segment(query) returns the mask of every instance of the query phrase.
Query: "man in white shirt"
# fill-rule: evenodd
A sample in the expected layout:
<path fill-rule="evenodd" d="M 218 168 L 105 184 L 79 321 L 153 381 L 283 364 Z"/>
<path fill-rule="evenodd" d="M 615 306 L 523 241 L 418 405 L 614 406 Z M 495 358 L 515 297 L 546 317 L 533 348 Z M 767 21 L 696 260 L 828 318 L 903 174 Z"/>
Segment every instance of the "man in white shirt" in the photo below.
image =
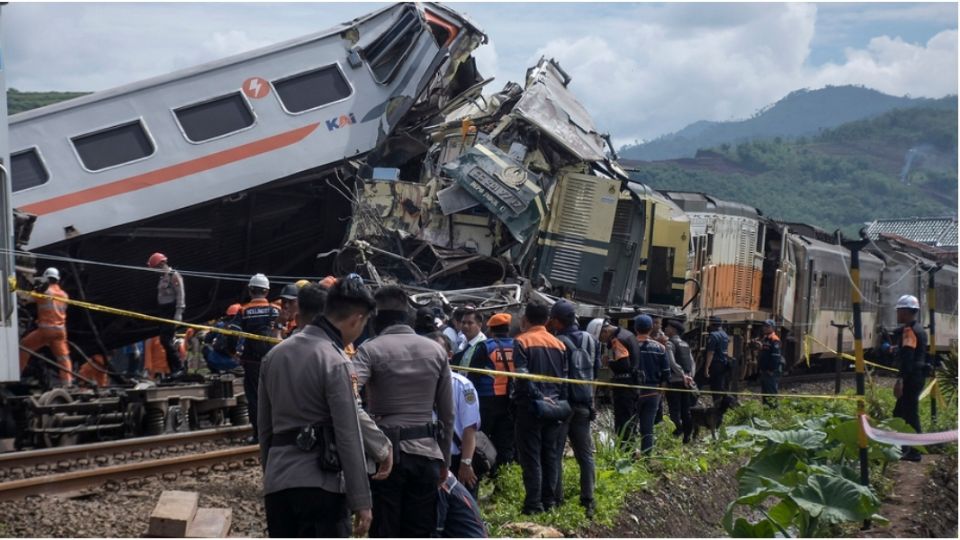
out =
<path fill-rule="evenodd" d="M 481 330 L 482 325 L 480 313 L 474 309 L 465 309 L 460 325 L 460 329 L 464 336 L 464 340 L 458 349 L 453 362 L 454 365 L 463 366 L 469 366 L 474 350 L 474 346 L 479 343 L 483 343 L 487 338 Z"/>
<path fill-rule="evenodd" d="M 479 401 L 476 390 L 472 382 L 461 374 L 451 371 L 454 406 L 454 435 L 451 444 L 451 462 L 450 471 L 455 473 L 458 479 L 476 499 L 479 481 L 472 467 L 472 461 L 476 447 L 476 434 L 480 426 L 480 414 Z"/>

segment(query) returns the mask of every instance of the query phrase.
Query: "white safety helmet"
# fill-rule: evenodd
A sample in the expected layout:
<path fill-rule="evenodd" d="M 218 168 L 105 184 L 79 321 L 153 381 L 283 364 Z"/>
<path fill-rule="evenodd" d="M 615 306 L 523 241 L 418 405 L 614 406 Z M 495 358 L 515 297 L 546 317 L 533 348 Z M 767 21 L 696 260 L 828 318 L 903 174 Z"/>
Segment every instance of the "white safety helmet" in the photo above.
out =
<path fill-rule="evenodd" d="M 256 288 L 269 289 L 270 285 L 268 278 L 262 273 L 257 273 L 251 277 L 248 286 L 252 288 Z"/>
<path fill-rule="evenodd" d="M 909 295 L 904 295 L 899 298 L 896 304 L 896 309 L 905 309 L 920 310 L 920 305 L 918 300 L 915 296 Z"/>
<path fill-rule="evenodd" d="M 589 322 L 586 328 L 586 332 L 592 336 L 599 341 L 600 339 L 600 334 L 604 325 L 604 318 L 595 318 Z"/>
<path fill-rule="evenodd" d="M 60 280 L 60 274 L 57 268 L 53 267 L 50 267 L 45 270 L 43 274 L 43 278 L 47 279 L 51 279 Z"/>

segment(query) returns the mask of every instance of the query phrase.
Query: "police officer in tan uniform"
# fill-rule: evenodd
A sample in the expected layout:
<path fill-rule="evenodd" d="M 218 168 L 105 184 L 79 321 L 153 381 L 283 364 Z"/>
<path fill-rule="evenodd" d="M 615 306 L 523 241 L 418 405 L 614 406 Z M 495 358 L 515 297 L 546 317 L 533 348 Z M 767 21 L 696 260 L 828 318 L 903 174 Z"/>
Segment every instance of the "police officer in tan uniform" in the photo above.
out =
<path fill-rule="evenodd" d="M 264 475 L 265 504 L 268 532 L 271 537 L 347 537 L 351 534 L 350 513 L 355 515 L 354 534 L 364 536 L 372 520 L 372 502 L 364 456 L 365 452 L 381 464 L 374 478 L 387 478 L 392 464 L 390 444 L 358 406 L 355 375 L 350 361 L 344 353 L 344 347 L 360 335 L 374 306 L 373 297 L 360 280 L 345 279 L 330 288 L 323 315 L 271 350 L 262 362 L 260 373 L 259 437 Z"/>
<path fill-rule="evenodd" d="M 353 360 L 360 385 L 365 387 L 368 412 L 393 443 L 394 467 L 388 478 L 371 482 L 373 498 L 373 522 L 370 533 L 371 537 L 429 537 L 436 531 L 437 522 L 438 486 L 446 479 L 449 466 L 454 414 L 451 376 L 445 349 L 434 340 L 416 334 L 410 325 L 413 319 L 407 294 L 399 287 L 388 286 L 378 290 L 375 296 L 377 311 L 374 328 L 378 336 L 361 344 Z M 434 410 L 438 421 L 433 421 Z"/>

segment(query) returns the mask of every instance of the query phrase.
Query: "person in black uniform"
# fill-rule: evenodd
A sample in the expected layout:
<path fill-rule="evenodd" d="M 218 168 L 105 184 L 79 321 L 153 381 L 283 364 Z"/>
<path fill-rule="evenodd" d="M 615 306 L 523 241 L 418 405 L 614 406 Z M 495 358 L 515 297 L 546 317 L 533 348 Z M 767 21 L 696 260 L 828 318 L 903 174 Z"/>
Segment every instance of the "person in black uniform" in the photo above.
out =
<path fill-rule="evenodd" d="M 704 375 L 708 382 L 710 390 L 716 392 L 723 392 L 727 390 L 730 367 L 730 360 L 727 354 L 729 342 L 729 337 L 722 327 L 722 321 L 719 317 L 711 316 L 709 320 L 709 334 L 707 342 Z M 715 406 L 722 400 L 730 400 L 730 396 L 721 396 L 713 393 L 713 402 Z"/>
<path fill-rule="evenodd" d="M 233 330 L 272 338 L 279 338 L 279 328 L 277 321 L 281 311 L 266 299 L 270 286 L 268 278 L 264 274 L 258 273 L 251 277 L 248 287 L 251 298 L 250 302 L 242 306 L 228 327 Z M 258 387 L 260 376 L 261 361 L 274 345 L 268 341 L 246 338 L 240 356 L 244 374 L 244 391 L 250 419 L 254 433 L 247 442 L 253 444 L 258 444 Z M 236 352 L 238 338 L 230 335 L 227 350 L 232 354 Z"/>
<path fill-rule="evenodd" d="M 759 340 L 760 352 L 758 365 L 760 371 L 761 393 L 766 394 L 778 394 L 779 382 L 782 371 L 781 341 L 775 330 L 775 320 L 766 320 L 762 327 L 763 337 Z M 777 405 L 775 398 L 764 396 L 762 400 L 765 406 L 776 409 Z"/>
<path fill-rule="evenodd" d="M 927 333 L 917 319 L 920 306 L 916 296 L 904 295 L 896 303 L 897 321 L 901 326 L 895 331 L 894 336 L 896 345 L 890 350 L 898 360 L 899 376 L 895 384 L 894 393 L 897 399 L 892 415 L 903 419 L 918 433 L 922 432 L 919 414 L 919 397 L 923 389 L 928 368 L 926 354 L 928 339 Z M 922 456 L 914 447 L 904 446 L 902 460 L 919 462 Z"/>
<path fill-rule="evenodd" d="M 692 418 L 690 408 L 694 405 L 695 397 L 691 393 L 684 391 L 694 388 L 693 380 L 695 373 L 695 364 L 689 346 L 682 338 L 685 329 L 682 322 L 675 320 L 668 320 L 664 327 L 665 334 L 668 338 L 666 346 L 667 359 L 671 369 L 671 373 L 668 386 L 675 390 L 667 392 L 666 396 L 669 407 L 669 415 L 676 427 L 673 436 L 683 435 L 683 444 L 689 443 L 693 428 Z"/>
<path fill-rule="evenodd" d="M 649 387 L 664 386 L 669 379 L 670 369 L 667 359 L 665 347 L 649 335 L 653 326 L 653 322 L 650 316 L 643 314 L 634 318 L 634 326 L 637 336 L 639 354 L 638 358 L 637 383 Z M 637 412 L 639 428 L 641 436 L 641 450 L 643 454 L 648 455 L 652 452 L 654 441 L 654 427 L 656 415 L 661 401 L 661 392 L 648 389 L 641 389 L 637 404 Z"/>
<path fill-rule="evenodd" d="M 595 319 L 588 326 L 588 332 L 596 338 L 598 342 L 607 346 L 610 356 L 608 365 L 613 373 L 612 383 L 639 385 L 638 373 L 639 369 L 639 344 L 635 335 L 629 331 L 618 327 L 605 320 L 599 322 Z M 637 421 L 639 393 L 637 389 L 615 387 L 612 392 L 613 396 L 615 430 L 621 441 L 627 441 L 635 437 L 638 427 Z"/>

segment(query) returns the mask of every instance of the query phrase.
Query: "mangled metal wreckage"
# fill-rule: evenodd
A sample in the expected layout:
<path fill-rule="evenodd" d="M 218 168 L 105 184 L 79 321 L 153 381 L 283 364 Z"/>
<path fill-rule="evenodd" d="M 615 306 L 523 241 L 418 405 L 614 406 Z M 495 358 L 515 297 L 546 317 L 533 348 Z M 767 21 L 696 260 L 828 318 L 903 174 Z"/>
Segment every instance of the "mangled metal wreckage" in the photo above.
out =
<path fill-rule="evenodd" d="M 532 294 L 550 302 L 561 296 L 577 299 L 583 315 L 628 311 L 645 304 L 679 305 L 682 298 L 688 225 L 684 213 L 648 187 L 630 182 L 627 174 L 607 153 L 609 138 L 598 133 L 590 116 L 569 90 L 570 78 L 553 59 L 542 59 L 528 71 L 524 88 L 509 82 L 500 92 L 484 98 L 480 93 L 484 80 L 439 112 L 443 121 L 398 134 L 406 143 L 401 153 L 374 153 L 360 169 L 366 177 L 345 195 L 352 201 L 353 215 L 343 248 L 325 255 L 335 256 L 335 272 L 360 271 L 379 284 L 396 283 L 416 291 L 415 300 L 427 304 L 473 303 L 488 311 L 518 305 Z M 657 250 L 652 233 L 655 220 L 660 228 L 659 243 L 669 245 L 670 257 L 651 262 L 650 253 Z M 421 145 L 421 153 L 411 156 L 414 141 Z M 382 167 L 393 167 L 384 176 Z"/>

